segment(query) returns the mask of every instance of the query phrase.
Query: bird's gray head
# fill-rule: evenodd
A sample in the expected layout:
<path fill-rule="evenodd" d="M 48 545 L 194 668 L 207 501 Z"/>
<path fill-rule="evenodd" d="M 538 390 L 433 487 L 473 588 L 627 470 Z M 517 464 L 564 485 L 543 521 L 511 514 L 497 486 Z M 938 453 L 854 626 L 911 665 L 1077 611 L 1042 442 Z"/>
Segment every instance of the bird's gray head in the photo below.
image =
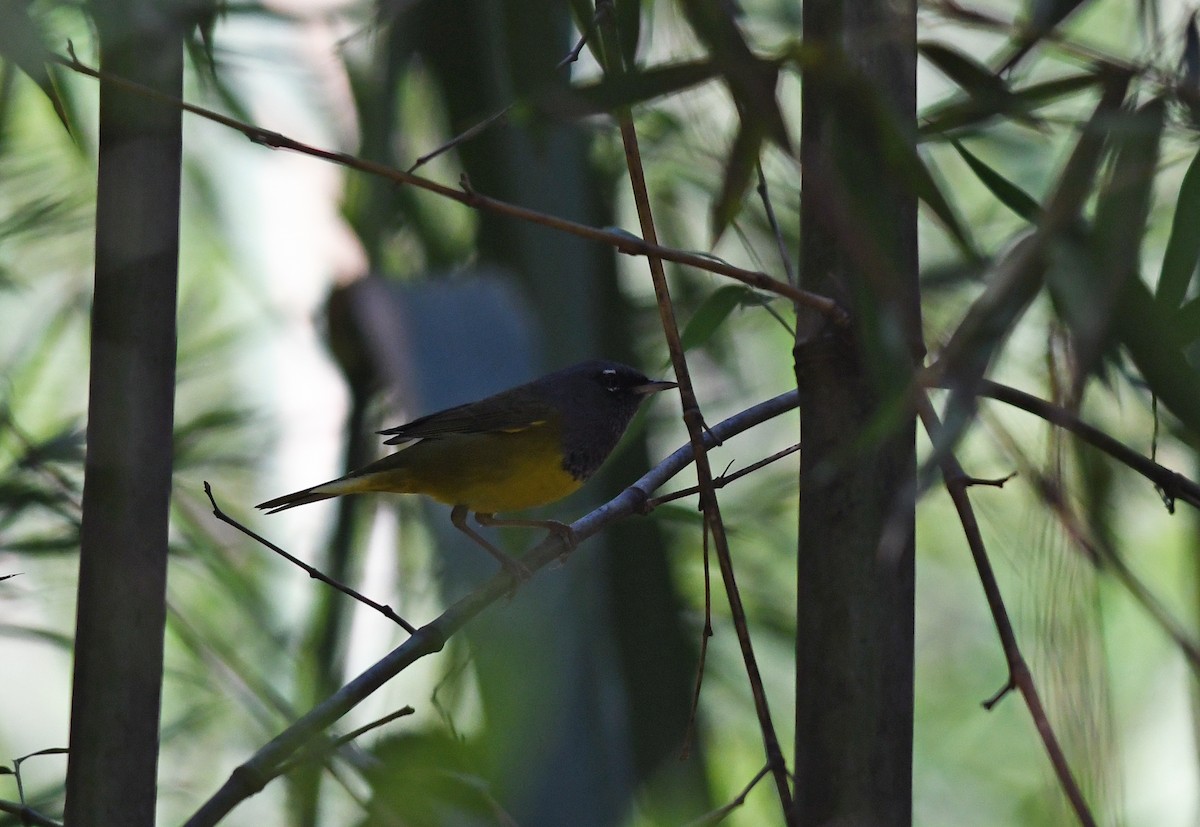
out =
<path fill-rule="evenodd" d="M 578 479 L 585 479 L 595 472 L 615 447 L 643 400 L 654 393 L 676 387 L 674 382 L 652 380 L 636 369 L 618 362 L 595 360 L 578 364 L 548 376 L 543 380 L 548 394 L 562 413 L 564 468 Z"/>

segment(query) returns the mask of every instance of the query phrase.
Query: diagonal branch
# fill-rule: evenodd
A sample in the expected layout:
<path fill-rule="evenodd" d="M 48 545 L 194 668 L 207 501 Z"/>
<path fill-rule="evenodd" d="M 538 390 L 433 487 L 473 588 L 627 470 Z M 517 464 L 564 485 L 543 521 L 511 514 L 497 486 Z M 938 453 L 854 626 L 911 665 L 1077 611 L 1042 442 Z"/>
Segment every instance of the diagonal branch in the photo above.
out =
<path fill-rule="evenodd" d="M 1180 500 L 1200 509 L 1200 484 L 1140 454 L 1099 429 L 1086 423 L 1067 409 L 1017 389 L 985 379 L 977 389 L 978 394 L 1021 409 L 1074 434 L 1084 441 L 1140 474 L 1160 488 L 1169 504 Z"/>
<path fill-rule="evenodd" d="M 389 180 L 396 184 L 417 187 L 472 208 L 510 217 L 611 246 L 623 254 L 658 258 L 724 276 L 761 290 L 785 297 L 801 305 L 812 308 L 839 325 L 847 325 L 849 320 L 845 310 L 832 299 L 801 289 L 762 272 L 740 268 L 712 256 L 661 246 L 620 230 L 597 228 L 485 196 L 474 191 L 466 182 L 460 190 L 423 177 L 346 153 L 319 148 L 281 134 L 184 101 L 82 63 L 75 55 L 72 46 L 69 50 L 70 57 L 54 56 L 53 61 L 69 69 L 167 106 L 174 107 L 240 132 L 253 142 L 269 148 L 289 150 Z"/>

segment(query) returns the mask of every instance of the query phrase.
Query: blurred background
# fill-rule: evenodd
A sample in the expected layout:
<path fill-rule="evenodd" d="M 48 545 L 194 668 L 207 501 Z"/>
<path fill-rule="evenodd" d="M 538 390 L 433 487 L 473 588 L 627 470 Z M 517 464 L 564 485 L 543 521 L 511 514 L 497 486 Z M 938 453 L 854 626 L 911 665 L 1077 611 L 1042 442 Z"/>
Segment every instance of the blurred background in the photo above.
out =
<path fill-rule="evenodd" d="M 670 372 L 644 260 L 292 153 L 269 150 L 218 124 L 186 119 L 176 450 L 159 820 L 178 824 L 255 749 L 407 636 L 213 519 L 201 483 L 210 481 L 220 506 L 292 552 L 421 625 L 491 573 L 492 562 L 453 535 L 445 509 L 411 498 L 358 497 L 262 517 L 252 504 L 335 476 L 380 454 L 374 431 L 589 357 L 620 358 L 658 378 Z M 736 798 L 763 764 L 762 745 L 723 595 L 714 586 L 712 638 L 693 738 L 687 724 L 706 605 L 700 524 L 691 498 L 616 526 L 475 622 L 442 652 L 407 671 L 341 723 L 343 733 L 411 703 L 416 713 L 373 731 L 326 765 L 302 768 L 236 809 L 228 824 L 685 824 Z M 637 227 L 614 121 L 553 110 L 545 90 L 598 76 L 588 49 L 560 67 L 580 37 L 578 8 L 544 1 L 279 2 L 230 4 L 193 55 L 187 98 L 301 141 L 405 168 L 511 104 L 505 118 L 420 166 L 418 173 L 454 187 L 464 173 L 478 192 L 597 227 Z M 1184 628 L 1195 630 L 1197 523 L 1185 506 L 1172 515 L 1149 483 L 1066 442 L 1031 416 L 987 402 L 961 453 L 969 474 L 1017 479 L 972 493 L 1024 649 L 1071 760 L 1103 825 L 1195 825 L 1200 817 L 1191 671 L 1184 657 L 1119 579 L 1095 570 L 1037 490 L 1039 474 L 1063 480 L 1073 501 Z M 21 573 L 0 584 L 0 763 L 67 742 L 84 424 L 94 185 L 96 82 L 61 69 L 53 75 L 74 133 L 67 136 L 46 95 L 7 61 L 0 69 L 0 576 Z M 1016 697 L 983 711 L 1008 672 L 950 501 L 935 487 L 919 504 L 914 822 L 923 825 L 1059 825 L 1070 820 L 1026 710 Z M 661 240 L 783 277 L 778 247 L 761 202 L 751 193 L 714 247 L 710 222 L 738 115 L 725 87 L 709 82 L 636 109 Z M 703 273 L 668 267 L 701 403 L 709 423 L 793 387 L 791 307 Z M 1097 98 L 1087 89 L 1046 100 L 1036 127 L 1001 118 L 922 145 L 922 156 L 981 249 L 994 256 L 1025 226 L 971 159 L 1041 199 Z M 797 462 L 793 455 L 731 485 L 720 494 L 780 741 L 791 743 Z M 1026 85 L 1079 73 L 1093 53 L 1172 72 L 1184 56 L 1190 7 L 1170 2 L 1088 2 L 1063 30 L 1077 48 L 1036 54 L 1015 70 Z M 1081 404 L 1084 418 L 1185 475 L 1195 472 L 1195 435 L 1154 411 L 1150 392 L 1119 364 Z M 686 439 L 674 395 L 648 404 L 601 476 L 544 514 L 568 522 L 616 493 Z M 941 344 L 983 285 L 941 226 L 923 215 L 921 234 L 926 342 Z M 1052 300 L 1041 296 L 1013 334 L 995 378 L 1052 397 L 1064 371 Z M 639 61 L 651 64 L 697 57 L 703 50 L 672 2 L 619 3 Z M 1142 262 L 1157 273 L 1196 135 L 1182 125 L 1164 136 Z M 1001 52 L 1010 34 L 935 5 L 922 8 L 919 33 L 979 58 Z M 800 37 L 799 4 L 745 0 L 738 18 L 755 49 L 767 54 Z M 36 2 L 29 7 L 52 49 L 95 63 L 88 20 L 71 4 Z M 713 467 L 739 469 L 799 439 L 794 413 L 731 440 L 713 454 Z M 787 249 L 797 249 L 798 162 L 770 146 L 761 161 Z M 65 759 L 46 755 L 21 764 L 26 800 L 43 812 L 60 813 Z M 919 64 L 919 106 L 928 115 L 961 96 L 961 86 L 928 61 Z M 726 820 L 731 825 L 777 824 L 779 803 L 764 782 Z M 783 73 L 780 104 L 798 136 L 799 80 Z M 1025 7 L 999 2 L 974 6 L 1007 21 Z M 529 547 L 536 533 L 505 532 L 512 550 Z M 0 798 L 17 798 L 12 779 L 0 777 Z"/>

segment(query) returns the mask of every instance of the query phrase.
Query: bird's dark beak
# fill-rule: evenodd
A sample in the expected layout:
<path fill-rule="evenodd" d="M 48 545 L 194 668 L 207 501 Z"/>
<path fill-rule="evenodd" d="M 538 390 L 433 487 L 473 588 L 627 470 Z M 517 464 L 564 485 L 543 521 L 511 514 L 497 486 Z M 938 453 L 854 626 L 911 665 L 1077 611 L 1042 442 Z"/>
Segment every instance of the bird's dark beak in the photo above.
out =
<path fill-rule="evenodd" d="M 647 396 L 656 393 L 678 387 L 677 382 L 667 381 L 651 381 L 643 384 L 631 387 L 630 390 L 635 394 Z"/>

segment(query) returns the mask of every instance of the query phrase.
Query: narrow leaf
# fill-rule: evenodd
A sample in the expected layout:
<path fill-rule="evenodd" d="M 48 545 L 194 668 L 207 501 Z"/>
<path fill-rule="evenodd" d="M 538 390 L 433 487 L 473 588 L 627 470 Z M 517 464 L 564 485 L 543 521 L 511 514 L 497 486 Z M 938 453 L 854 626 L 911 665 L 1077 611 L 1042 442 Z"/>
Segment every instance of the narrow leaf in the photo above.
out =
<path fill-rule="evenodd" d="M 1003 204 L 1019 216 L 1032 224 L 1036 224 L 1041 214 L 1041 208 L 1037 201 L 1025 191 L 988 165 L 964 147 L 959 140 L 952 139 L 950 143 L 989 191 Z"/>
<path fill-rule="evenodd" d="M 1176 85 L 1177 95 L 1186 108 L 1188 116 L 1193 126 L 1200 125 L 1200 32 L 1197 28 L 1196 15 L 1194 12 L 1189 18 L 1185 30 L 1185 47 L 1180 66 L 1180 77 Z"/>
<path fill-rule="evenodd" d="M 46 48 L 44 36 L 28 13 L 27 4 L 5 0 L 0 5 L 0 58 L 13 63 L 34 81 L 48 98 L 67 132 L 71 132 L 65 109 L 57 91 L 49 67 L 53 54 Z"/>
<path fill-rule="evenodd" d="M 641 30 L 641 0 L 614 0 L 614 7 L 623 56 L 628 66 L 635 66 Z"/>
<path fill-rule="evenodd" d="M 1156 290 L 1156 300 L 1167 307 L 1179 307 L 1186 295 L 1200 258 L 1200 150 L 1192 160 L 1185 174 L 1179 190 L 1170 234 L 1167 244 Z"/>
<path fill-rule="evenodd" d="M 1039 108 L 1081 90 L 1102 83 L 1105 76 L 1093 71 L 1068 76 L 1038 83 L 1011 92 L 1009 97 L 990 101 L 978 98 L 973 98 L 934 105 L 921 114 L 919 132 L 923 139 L 928 140 L 938 138 L 950 132 L 977 126 L 1002 115 L 1019 113 L 1025 120 L 1030 120 Z"/>
<path fill-rule="evenodd" d="M 968 258 L 977 259 L 981 257 L 967 229 L 942 191 L 908 135 L 900 126 L 894 113 L 881 100 L 877 89 L 848 68 L 831 65 L 826 80 L 830 85 L 830 105 L 836 108 L 840 123 L 840 136 L 834 139 L 839 157 L 839 169 L 848 179 L 848 189 L 852 192 L 870 193 L 878 183 L 860 179 L 849 182 L 863 166 L 860 159 L 863 152 L 877 152 L 898 182 L 929 208 Z"/>
<path fill-rule="evenodd" d="M 1200 339 L 1200 297 L 1186 302 L 1179 310 L 1175 317 L 1174 324 L 1179 333 L 1183 345 L 1189 345 Z"/>
<path fill-rule="evenodd" d="M 560 89 L 538 103 L 545 109 L 582 109 L 584 113 L 607 112 L 675 93 L 707 82 L 719 74 L 711 61 L 703 61 L 659 65 L 649 69 L 607 74 L 602 80 L 573 87 L 569 90 L 570 97 L 564 107 Z"/>
<path fill-rule="evenodd" d="M 1119 302 L 1126 283 L 1138 279 L 1141 250 L 1157 168 L 1160 141 L 1165 119 L 1165 101 L 1156 97 L 1134 112 L 1126 112 L 1112 123 L 1115 154 L 1110 173 L 1098 197 L 1090 248 L 1095 259 L 1093 266 L 1065 284 L 1060 278 L 1052 281 L 1065 301 L 1064 309 L 1076 339 L 1078 371 L 1076 392 L 1082 390 L 1082 384 L 1100 363 L 1102 353 L 1109 350 L 1112 318 L 1124 311 Z"/>
<path fill-rule="evenodd" d="M 1007 83 L 981 63 L 944 44 L 928 41 L 923 41 L 918 44 L 918 49 L 923 56 L 951 80 L 974 98 L 992 103 L 1001 108 L 1007 108 L 1014 97 Z"/>
<path fill-rule="evenodd" d="M 1162 404 L 1188 428 L 1193 435 L 1200 435 L 1200 377 L 1184 357 L 1182 344 L 1165 318 L 1162 307 L 1156 304 L 1147 288 L 1139 278 L 1127 283 L 1121 299 L 1121 312 L 1114 315 L 1113 323 L 1115 333 L 1128 352 L 1143 378 Z"/>
<path fill-rule="evenodd" d="M 744 197 L 752 180 L 761 151 L 763 136 L 752 124 L 743 121 L 733 142 L 725 166 L 721 191 L 712 208 L 710 229 L 714 246 L 728 226 L 740 211 Z"/>
<path fill-rule="evenodd" d="M 749 47 L 734 17 L 732 5 L 720 0 L 682 0 L 681 5 L 688 22 L 699 39 L 707 48 L 725 81 L 744 122 L 749 120 L 762 130 L 766 137 L 790 153 L 791 145 L 785 121 L 779 108 L 776 93 L 779 66 L 774 62 L 758 58 Z"/>
<path fill-rule="evenodd" d="M 759 298 L 755 290 L 739 285 L 725 285 L 708 296 L 695 311 L 681 334 L 681 342 L 685 351 L 706 344 L 736 308 L 743 305 L 759 303 Z"/>

